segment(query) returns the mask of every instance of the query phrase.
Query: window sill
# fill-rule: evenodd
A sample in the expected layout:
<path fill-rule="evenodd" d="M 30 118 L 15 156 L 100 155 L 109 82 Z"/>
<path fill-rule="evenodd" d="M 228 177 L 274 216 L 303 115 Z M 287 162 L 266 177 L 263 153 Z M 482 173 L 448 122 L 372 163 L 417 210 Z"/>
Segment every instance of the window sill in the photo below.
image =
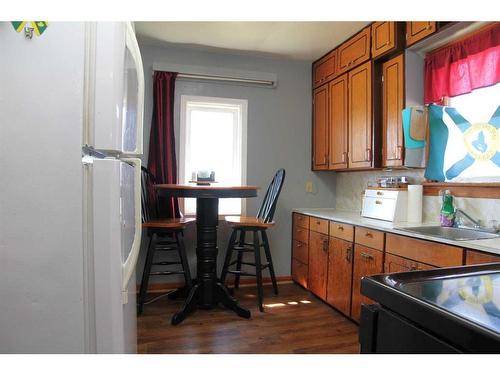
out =
<path fill-rule="evenodd" d="M 500 199 L 500 183 L 456 183 L 434 182 L 423 182 L 423 194 L 426 195 L 435 196 L 439 195 L 439 191 L 447 189 L 450 190 L 451 194 L 458 197 L 479 198 Z"/>

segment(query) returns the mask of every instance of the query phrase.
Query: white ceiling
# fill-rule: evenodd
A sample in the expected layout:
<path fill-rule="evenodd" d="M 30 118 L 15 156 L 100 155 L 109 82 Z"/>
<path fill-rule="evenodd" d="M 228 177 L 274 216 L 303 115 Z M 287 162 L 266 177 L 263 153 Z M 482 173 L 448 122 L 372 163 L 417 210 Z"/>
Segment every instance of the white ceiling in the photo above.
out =
<path fill-rule="evenodd" d="M 184 44 L 199 48 L 212 49 L 214 48 L 249 53 L 271 54 L 276 56 L 298 60 L 311 61 L 315 60 L 366 26 L 369 22 L 342 22 L 337 22 L 136 22 L 135 27 L 140 40 Z"/>

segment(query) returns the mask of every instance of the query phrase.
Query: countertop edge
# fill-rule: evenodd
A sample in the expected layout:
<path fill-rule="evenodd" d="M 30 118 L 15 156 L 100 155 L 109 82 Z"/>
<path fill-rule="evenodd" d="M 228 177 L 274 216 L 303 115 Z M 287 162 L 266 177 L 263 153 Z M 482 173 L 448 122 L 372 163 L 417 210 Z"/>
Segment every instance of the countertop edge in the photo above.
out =
<path fill-rule="evenodd" d="M 425 222 L 417 224 L 412 224 L 405 222 L 395 223 L 374 219 L 365 218 L 361 216 L 359 212 L 353 211 L 316 208 L 296 208 L 291 210 L 297 213 L 356 226 L 368 228 L 410 237 L 420 239 L 451 245 L 466 249 L 482 251 L 500 256 L 500 238 L 494 239 L 467 241 L 457 241 L 445 239 L 438 237 L 405 231 L 397 228 L 406 227 L 432 225 L 439 224 L 434 222 Z M 494 245 L 490 244 L 494 241 Z M 485 241 L 490 242 L 485 244 Z"/>

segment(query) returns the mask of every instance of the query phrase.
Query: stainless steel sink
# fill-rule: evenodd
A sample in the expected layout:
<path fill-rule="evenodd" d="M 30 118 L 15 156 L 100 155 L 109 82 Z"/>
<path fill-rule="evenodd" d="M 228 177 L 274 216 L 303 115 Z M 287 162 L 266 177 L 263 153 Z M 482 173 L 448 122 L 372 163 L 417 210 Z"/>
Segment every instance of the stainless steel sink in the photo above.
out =
<path fill-rule="evenodd" d="M 419 227 L 398 228 L 398 229 L 410 232 L 417 233 L 425 235 L 433 236 L 456 241 L 471 240 L 489 239 L 496 238 L 500 237 L 499 234 L 487 232 L 479 230 L 460 228 L 451 227 L 431 226 L 423 226 Z"/>

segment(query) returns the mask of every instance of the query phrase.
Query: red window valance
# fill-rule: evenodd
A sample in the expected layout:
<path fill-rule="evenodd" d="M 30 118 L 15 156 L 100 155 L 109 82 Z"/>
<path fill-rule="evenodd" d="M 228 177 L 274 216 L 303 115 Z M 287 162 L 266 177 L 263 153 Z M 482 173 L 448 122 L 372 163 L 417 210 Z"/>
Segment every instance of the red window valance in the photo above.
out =
<path fill-rule="evenodd" d="M 425 87 L 424 100 L 425 104 L 441 102 L 444 97 L 451 97 L 468 93 L 475 89 L 492 85 L 500 82 L 500 22 L 477 33 L 468 38 L 456 42 L 451 45 L 430 53 L 425 57 Z"/>

